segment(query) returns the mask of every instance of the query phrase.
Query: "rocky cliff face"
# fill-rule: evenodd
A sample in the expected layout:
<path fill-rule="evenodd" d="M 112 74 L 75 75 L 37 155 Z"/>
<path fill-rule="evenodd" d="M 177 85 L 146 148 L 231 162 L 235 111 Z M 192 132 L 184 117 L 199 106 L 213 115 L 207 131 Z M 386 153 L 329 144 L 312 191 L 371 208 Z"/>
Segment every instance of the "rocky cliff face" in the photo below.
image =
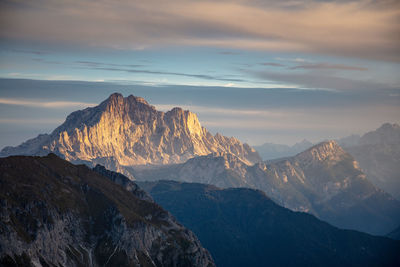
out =
<path fill-rule="evenodd" d="M 143 98 L 131 96 L 125 98 L 118 93 L 112 95 L 98 106 L 74 112 L 67 117 L 66 121 L 49 135 L 41 135 L 24 143 L 17 147 L 7 147 L 2 150 L 0 156 L 17 155 L 45 155 L 49 152 L 53 152 L 71 162 L 82 162 L 94 165 L 99 164 L 103 165 L 110 169 L 124 173 L 132 177 L 125 167 L 136 165 L 181 163 L 195 156 L 209 154 L 215 152 L 224 152 L 234 154 L 247 164 L 255 163 L 262 160 L 254 149 L 234 138 L 229 138 L 218 134 L 214 136 L 201 126 L 196 115 L 189 111 L 185 111 L 179 108 L 175 108 L 165 113 L 158 111 L 146 102 Z"/>
<path fill-rule="evenodd" d="M 0 234 L 0 266 L 214 266 L 211 256 L 202 246 L 194 234 L 175 221 L 171 215 L 152 201 L 150 197 L 131 182 L 122 186 L 116 184 L 110 178 L 121 181 L 120 177 L 111 174 L 108 178 L 83 165 L 75 166 L 53 155 L 45 157 L 29 157 L 19 156 L 0 159 Z"/>
<path fill-rule="evenodd" d="M 400 223 L 400 203 L 373 185 L 365 176 L 352 156 L 345 151 L 334 141 L 328 141 L 319 144 L 293 157 L 258 163 L 252 166 L 246 165 L 238 158 L 233 155 L 217 154 L 193 158 L 185 163 L 176 165 L 150 169 L 138 169 L 133 173 L 137 179 L 144 181 L 166 179 L 187 182 L 197 182 L 211 184 L 224 188 L 233 187 L 248 187 L 262 190 L 276 202 L 292 210 L 308 212 L 339 227 L 359 230 L 375 234 L 385 234 Z"/>

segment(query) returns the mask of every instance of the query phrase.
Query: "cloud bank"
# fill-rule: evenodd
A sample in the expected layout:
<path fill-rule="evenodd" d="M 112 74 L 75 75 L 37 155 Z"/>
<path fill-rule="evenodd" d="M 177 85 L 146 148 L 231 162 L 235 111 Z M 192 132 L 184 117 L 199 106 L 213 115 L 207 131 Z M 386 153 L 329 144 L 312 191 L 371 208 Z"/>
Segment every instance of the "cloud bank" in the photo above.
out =
<path fill-rule="evenodd" d="M 11 105 L 24 106 L 28 107 L 49 108 L 53 109 L 56 108 L 82 108 L 95 106 L 98 104 L 92 103 L 79 102 L 71 101 L 44 101 L 26 100 L 10 98 L 0 98 L 0 104 Z"/>
<path fill-rule="evenodd" d="M 151 0 L 144 1 L 136 0 L 101 0 L 97 1 L 45 0 L 31 1 L 8 0 L 0 2 L 0 36 L 3 40 L 30 41 L 126 49 L 143 49 L 149 47 L 182 46 L 209 46 L 225 48 L 250 49 L 272 51 L 304 52 L 355 57 L 386 61 L 400 62 L 400 2 L 395 0 L 377 1 L 370 0 L 348 1 L 312 1 L 308 0 L 290 1 L 252 1 L 234 0 L 210 1 L 180 0 L 163 1 Z"/>

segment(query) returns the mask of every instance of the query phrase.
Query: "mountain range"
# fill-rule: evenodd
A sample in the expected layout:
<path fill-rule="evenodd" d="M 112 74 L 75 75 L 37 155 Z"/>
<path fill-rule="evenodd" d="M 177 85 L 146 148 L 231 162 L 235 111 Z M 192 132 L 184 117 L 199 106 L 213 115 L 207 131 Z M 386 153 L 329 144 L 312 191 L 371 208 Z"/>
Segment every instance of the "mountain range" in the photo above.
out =
<path fill-rule="evenodd" d="M 322 142 L 294 156 L 265 162 L 253 148 L 232 137 L 228 138 L 219 134 L 213 135 L 201 126 L 195 114 L 176 107 L 166 113 L 158 111 L 145 100 L 131 95 L 124 98 L 121 94 L 115 93 L 96 107 L 88 108 L 71 113 L 63 124 L 58 127 L 50 134 L 44 134 L 29 140 L 16 147 L 6 147 L 1 151 L 0 156 L 16 155 L 46 155 L 51 152 L 73 163 L 83 163 L 91 167 L 101 164 L 110 170 L 119 172 L 134 180 L 144 181 L 149 180 L 171 179 L 180 181 L 212 184 L 223 188 L 234 187 L 248 187 L 262 190 L 277 203 L 293 210 L 309 212 L 338 227 L 359 230 L 374 234 L 385 235 L 400 224 L 400 203 L 388 194 L 374 186 L 359 167 L 355 159 L 334 141 Z"/>
<path fill-rule="evenodd" d="M 344 148 L 348 152 L 359 162 L 361 168 L 368 178 L 373 184 L 389 193 L 393 196 L 400 200 L 400 126 L 395 123 L 384 123 L 376 130 L 368 132 L 361 136 L 356 134 L 341 138 L 337 140 L 338 144 Z M 269 160 L 293 156 L 313 146 L 313 144 L 306 139 L 292 146 L 281 144 L 268 143 L 258 146 L 253 146 L 264 160 Z"/>
<path fill-rule="evenodd" d="M 0 266 L 211 266 L 215 266 L 210 254 L 203 248 L 195 235 L 176 221 L 172 216 L 153 201 L 150 196 L 131 182 L 119 185 L 118 181 L 128 179 L 109 172 L 94 171 L 83 165 L 74 165 L 51 154 L 44 157 L 15 156 L 0 159 L 0 234 Z"/>
<path fill-rule="evenodd" d="M 308 212 L 340 228 L 353 229 L 370 233 L 383 235 L 394 229 L 400 223 L 400 203 L 388 194 L 373 185 L 366 177 L 352 156 L 341 148 L 335 141 L 328 141 L 319 144 L 293 157 L 271 161 L 257 163 L 250 166 L 234 155 L 221 153 L 212 154 L 191 159 L 184 163 L 164 166 L 154 166 L 150 168 L 137 168 L 132 172 L 138 181 L 154 181 L 162 179 L 167 179 L 185 182 L 195 182 L 215 185 L 222 188 L 237 187 L 248 187 L 262 190 L 277 203 L 292 210 Z"/>
<path fill-rule="evenodd" d="M 305 213 L 291 211 L 276 204 L 261 191 L 243 188 L 220 189 L 214 186 L 194 183 L 182 183 L 171 181 L 159 181 L 155 182 L 139 182 L 140 186 L 151 194 L 155 201 L 171 212 L 183 224 L 193 230 L 205 247 L 209 250 L 218 266 L 226 267 L 249 266 L 398 266 L 400 262 L 400 242 L 381 237 L 376 237 L 355 231 L 341 230 L 317 219 L 313 216 Z"/>

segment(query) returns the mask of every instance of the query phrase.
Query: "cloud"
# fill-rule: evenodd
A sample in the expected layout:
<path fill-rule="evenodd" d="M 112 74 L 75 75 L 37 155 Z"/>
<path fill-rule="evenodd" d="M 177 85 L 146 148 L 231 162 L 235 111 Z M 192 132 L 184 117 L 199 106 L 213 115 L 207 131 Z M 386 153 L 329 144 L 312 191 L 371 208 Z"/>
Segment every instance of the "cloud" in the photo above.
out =
<path fill-rule="evenodd" d="M 114 71 L 118 72 L 137 73 L 148 74 L 163 75 L 167 75 L 180 76 L 186 77 L 202 79 L 209 80 L 221 81 L 230 82 L 251 82 L 249 81 L 244 79 L 238 78 L 228 78 L 220 76 L 215 76 L 203 74 L 193 74 L 177 72 L 159 71 L 154 70 L 136 69 L 117 68 L 109 67 L 93 67 L 89 69 L 96 70 Z"/>
<path fill-rule="evenodd" d="M 233 87 L 236 85 L 233 83 L 228 83 L 223 85 L 225 87 Z"/>
<path fill-rule="evenodd" d="M 62 0 L 20 1 L 0 1 L 0 38 L 7 40 L 35 41 L 66 45 L 70 44 L 105 47 L 119 49 L 145 49 L 149 47 L 182 46 L 212 46 L 224 49 L 249 49 L 314 53 L 400 62 L 400 47 L 399 29 L 400 1 L 373 1 L 369 0 L 347 1 L 315 1 L 309 0 L 285 2 L 279 1 L 246 1 L 236 0 L 206 1 L 184 0 L 158 1 L 123 0 L 79 1 Z"/>
<path fill-rule="evenodd" d="M 285 114 L 281 111 L 277 110 L 271 110 L 271 111 L 263 109 L 242 109 L 222 108 L 210 106 L 190 105 L 182 105 L 158 104 L 154 104 L 155 107 L 160 110 L 167 111 L 172 109 L 175 107 L 180 107 L 185 110 L 190 110 L 191 112 L 208 115 L 222 115 L 235 117 L 236 116 L 244 116 L 255 117 L 253 116 L 262 117 L 281 117 Z"/>
<path fill-rule="evenodd" d="M 289 68 L 292 69 L 331 69 L 342 70 L 361 71 L 366 71 L 369 69 L 368 68 L 356 66 L 352 66 L 341 64 L 336 64 L 322 63 L 319 63 L 315 64 L 307 64 L 299 65 Z"/>
<path fill-rule="evenodd" d="M 275 60 L 283 61 L 288 62 L 302 63 L 307 62 L 312 62 L 311 60 L 297 57 L 298 58 L 286 58 L 276 57 Z"/>
<path fill-rule="evenodd" d="M 52 125 L 57 124 L 61 124 L 63 121 L 63 119 L 26 119 L 22 118 L 8 119 L 4 119 L 0 118 L 0 123 L 5 124 L 22 124 L 20 125 L 27 124 L 48 124 Z"/>
<path fill-rule="evenodd" d="M 113 67 L 129 67 L 131 68 L 142 67 L 145 65 L 139 64 L 121 64 L 109 63 L 90 61 L 75 61 L 75 63 L 83 65 L 90 67 L 106 67 L 104 66 Z"/>
<path fill-rule="evenodd" d="M 24 100 L 20 99 L 4 98 L 0 98 L 0 104 L 11 105 L 25 106 L 30 107 L 49 108 L 53 109 L 70 107 L 81 108 L 95 106 L 98 104 L 81 102 L 67 101 L 46 101 Z"/>
<path fill-rule="evenodd" d="M 30 54 L 38 56 L 46 55 L 50 53 L 49 52 L 41 51 L 31 50 L 15 49 L 10 49 L 10 51 L 15 53 Z"/>
<path fill-rule="evenodd" d="M 270 72 L 252 71 L 246 71 L 259 79 L 266 79 L 264 80 L 298 85 L 304 88 L 315 89 L 328 89 L 333 90 L 344 91 L 361 90 L 365 92 L 368 91 L 374 91 L 378 92 L 384 89 L 389 90 L 396 90 L 399 88 L 386 84 L 382 84 L 378 82 L 365 80 L 358 80 L 347 78 L 342 77 L 318 74 L 308 73 L 303 74 L 283 73 Z"/>
<path fill-rule="evenodd" d="M 281 67 L 285 67 L 285 65 L 278 63 L 270 62 L 266 62 L 264 63 L 258 63 L 261 65 L 266 66 Z"/>
<path fill-rule="evenodd" d="M 218 52 L 219 54 L 224 55 L 236 55 L 241 54 L 239 52 L 227 51 L 222 51 Z"/>

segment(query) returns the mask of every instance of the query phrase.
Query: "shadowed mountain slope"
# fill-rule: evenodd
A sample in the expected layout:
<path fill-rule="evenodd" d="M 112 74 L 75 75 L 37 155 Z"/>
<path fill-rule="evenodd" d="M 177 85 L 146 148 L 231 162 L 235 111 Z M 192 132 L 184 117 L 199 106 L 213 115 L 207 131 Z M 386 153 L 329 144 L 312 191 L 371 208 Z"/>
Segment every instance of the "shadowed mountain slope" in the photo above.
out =
<path fill-rule="evenodd" d="M 276 204 L 262 192 L 258 190 L 240 188 L 220 189 L 210 185 L 173 182 L 175 181 L 160 181 L 158 182 L 139 182 L 140 186 L 151 194 L 155 201 L 171 212 L 181 222 L 195 232 L 204 246 L 209 250 L 218 266 L 227 266 L 231 267 L 240 266 L 395 266 L 400 264 L 400 242 L 381 237 L 376 237 L 355 231 L 341 230 L 317 219 L 313 216 L 305 213 L 291 211 Z"/>
<path fill-rule="evenodd" d="M 93 171 L 84 165 L 76 166 L 51 154 L 45 157 L 36 157 L 16 156 L 0 159 L 0 217 L 0 266 L 214 266 L 211 256 L 202 246 L 193 233 L 182 226 L 166 211 L 152 201 L 150 197 L 136 186 L 129 187 L 118 185 L 108 178 Z"/>

